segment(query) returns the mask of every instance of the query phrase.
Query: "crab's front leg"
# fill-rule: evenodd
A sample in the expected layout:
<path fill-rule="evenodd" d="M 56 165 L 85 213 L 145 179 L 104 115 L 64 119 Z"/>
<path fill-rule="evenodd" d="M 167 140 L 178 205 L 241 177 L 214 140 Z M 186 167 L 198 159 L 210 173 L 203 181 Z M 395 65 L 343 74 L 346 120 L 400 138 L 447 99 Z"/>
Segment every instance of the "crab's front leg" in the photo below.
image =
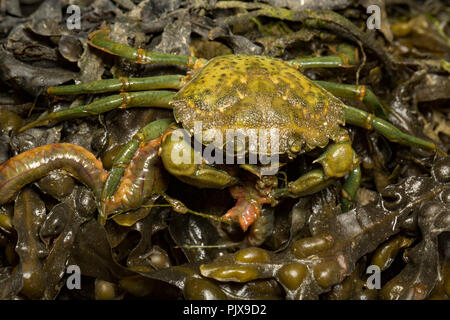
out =
<path fill-rule="evenodd" d="M 349 174 L 343 189 L 343 198 L 347 201 L 345 209 L 350 208 L 350 203 L 354 198 L 360 182 L 359 167 L 359 161 L 351 145 L 351 141 L 346 131 L 342 129 L 335 139 L 335 143 L 330 145 L 314 162 L 322 164 L 322 168 L 312 170 L 304 174 L 296 180 L 289 183 L 287 188 L 278 189 L 274 193 L 275 197 L 298 197 L 313 194 L 325 188 L 333 183 L 337 179 Z"/>
<path fill-rule="evenodd" d="M 208 164 L 202 156 L 202 150 L 195 150 L 191 145 L 191 140 L 186 130 L 181 129 L 174 125 L 170 127 L 163 136 L 161 145 L 160 156 L 165 168 L 169 173 L 185 183 L 201 188 L 209 188 L 222 189 L 238 183 L 238 179 L 227 172 L 214 167 Z"/>

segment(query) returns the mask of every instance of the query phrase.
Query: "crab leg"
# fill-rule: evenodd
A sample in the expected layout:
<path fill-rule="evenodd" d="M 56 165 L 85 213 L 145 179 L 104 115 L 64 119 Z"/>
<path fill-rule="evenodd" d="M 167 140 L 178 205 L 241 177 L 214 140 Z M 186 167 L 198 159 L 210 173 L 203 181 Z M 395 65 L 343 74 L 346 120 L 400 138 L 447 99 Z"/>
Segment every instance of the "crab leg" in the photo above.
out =
<path fill-rule="evenodd" d="M 170 126 L 162 138 L 160 155 L 164 166 L 169 173 L 185 183 L 201 188 L 211 188 L 222 189 L 237 183 L 238 179 L 232 176 L 228 172 L 216 168 L 206 163 L 200 152 L 192 148 L 190 138 L 186 131 L 175 126 Z"/>
<path fill-rule="evenodd" d="M 353 202 L 355 199 L 357 191 L 359 188 L 361 180 L 361 173 L 360 164 L 351 171 L 346 180 L 342 188 L 342 212 L 346 212 L 350 210 L 353 206 Z"/>
<path fill-rule="evenodd" d="M 32 122 L 26 125 L 18 131 L 21 132 L 37 126 L 46 124 L 50 121 L 59 121 L 96 115 L 118 108 L 125 108 L 145 106 L 146 107 L 157 107 L 171 109 L 170 102 L 175 93 L 170 91 L 143 91 L 141 92 L 124 92 L 97 100 L 87 105 L 78 106 L 72 108 L 51 113 Z"/>
<path fill-rule="evenodd" d="M 316 68 L 348 68 L 353 66 L 349 62 L 349 60 L 344 57 L 340 55 L 329 55 L 331 56 L 311 57 L 306 57 L 294 59 L 287 62 L 297 69 Z"/>
<path fill-rule="evenodd" d="M 327 187 L 336 181 L 336 178 L 328 177 L 322 169 L 314 169 L 304 174 L 296 180 L 288 183 L 288 186 L 285 188 L 279 188 L 274 191 L 274 198 L 280 199 L 278 198 L 290 197 L 294 198 L 306 196 L 311 195 Z"/>
<path fill-rule="evenodd" d="M 287 188 L 282 189 L 275 191 L 275 197 L 286 196 L 296 197 L 309 195 L 315 193 L 331 184 L 338 178 L 342 177 L 351 172 L 359 165 L 359 161 L 356 156 L 356 154 L 351 145 L 350 138 L 345 130 L 341 128 L 341 131 L 335 139 L 335 143 L 328 146 L 326 149 L 313 163 L 320 163 L 323 169 L 315 169 L 302 175 L 300 178 L 288 184 Z M 353 188 L 357 180 L 353 177 L 348 183 L 347 189 L 349 193 L 348 199 L 351 200 L 354 195 Z"/>
<path fill-rule="evenodd" d="M 343 210 L 345 211 L 350 209 L 360 183 L 361 177 L 359 162 L 351 146 L 351 142 L 347 134 L 344 133 L 336 139 L 336 143 L 327 147 L 326 151 L 317 159 L 314 161 L 322 164 L 323 169 L 316 169 L 306 173 L 296 180 L 289 183 L 287 187 L 275 190 L 274 195 L 275 198 L 286 197 L 298 197 L 312 194 L 326 187 L 334 182 L 336 178 L 342 177 L 349 173 L 349 175 L 343 187 Z M 436 147 L 434 143 L 404 133 L 388 122 L 364 111 L 350 106 L 345 106 L 344 111 L 346 122 L 351 124 L 369 129 L 374 129 L 389 140 L 403 145 L 419 147 L 429 150 L 435 150 Z"/>
<path fill-rule="evenodd" d="M 380 102 L 375 94 L 368 88 L 364 85 L 360 85 L 342 84 L 332 82 L 313 80 L 314 83 L 320 86 L 334 95 L 338 97 L 348 98 L 355 99 L 362 101 L 373 113 L 380 117 L 387 118 L 389 113 L 385 106 Z"/>
<path fill-rule="evenodd" d="M 436 146 L 433 142 L 429 141 L 404 133 L 390 123 L 384 120 L 357 108 L 345 105 L 344 112 L 346 122 L 369 130 L 373 129 L 391 141 L 397 143 L 408 146 L 417 147 L 433 151 L 436 150 Z"/>
<path fill-rule="evenodd" d="M 164 76 L 157 76 L 141 78 L 134 78 L 120 77 L 117 79 L 109 79 L 99 80 L 87 83 L 50 87 L 46 90 L 49 95 L 68 95 L 87 94 L 91 94 L 111 92 L 138 91 L 162 89 L 174 89 L 178 90 L 183 86 L 185 77 L 181 75 L 168 75 Z"/>
<path fill-rule="evenodd" d="M 109 38 L 110 29 L 102 29 L 91 33 L 89 36 L 89 44 L 94 47 L 110 54 L 120 56 L 140 64 L 154 64 L 158 63 L 165 64 L 173 64 L 185 66 L 193 69 L 199 61 L 203 60 L 190 56 L 176 55 L 149 51 L 142 49 L 136 49 L 124 44 L 113 41 Z"/>
<path fill-rule="evenodd" d="M 359 62 L 359 58 L 357 49 L 353 46 L 345 44 L 342 44 L 337 47 L 335 55 L 324 56 L 314 57 L 306 57 L 293 59 L 287 61 L 290 65 L 297 69 L 312 68 L 347 68 L 355 66 Z"/>

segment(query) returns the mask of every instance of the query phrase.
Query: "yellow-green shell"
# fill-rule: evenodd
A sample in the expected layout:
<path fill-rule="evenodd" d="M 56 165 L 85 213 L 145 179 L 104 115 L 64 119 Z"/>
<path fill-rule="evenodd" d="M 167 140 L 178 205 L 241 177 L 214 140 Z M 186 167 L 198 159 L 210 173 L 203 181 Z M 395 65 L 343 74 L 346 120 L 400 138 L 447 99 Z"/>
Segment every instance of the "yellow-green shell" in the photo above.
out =
<path fill-rule="evenodd" d="M 279 137 L 279 154 L 290 154 L 297 153 L 304 149 L 312 149 L 318 146 L 323 147 L 338 134 L 340 124 L 344 124 L 343 103 L 324 89 L 316 85 L 284 61 L 267 57 L 247 55 L 229 55 L 213 58 L 202 68 L 196 72 L 192 78 L 175 96 L 171 102 L 176 120 L 182 123 L 183 127 L 193 135 L 195 121 L 201 121 L 203 133 L 203 142 L 206 146 L 214 139 L 206 130 L 213 129 L 221 132 L 224 138 L 228 129 L 257 129 L 278 129 Z M 276 153 L 259 144 L 258 151 L 265 150 L 265 154 Z"/>

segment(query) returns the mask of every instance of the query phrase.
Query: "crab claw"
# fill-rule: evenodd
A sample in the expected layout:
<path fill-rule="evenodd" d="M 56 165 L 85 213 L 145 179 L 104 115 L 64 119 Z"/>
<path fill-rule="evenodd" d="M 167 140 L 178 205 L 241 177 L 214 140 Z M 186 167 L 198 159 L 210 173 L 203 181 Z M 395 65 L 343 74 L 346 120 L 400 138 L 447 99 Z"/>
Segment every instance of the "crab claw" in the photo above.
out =
<path fill-rule="evenodd" d="M 234 199 L 237 199 L 235 206 L 229 210 L 221 219 L 235 221 L 239 223 L 243 231 L 246 231 L 259 217 L 261 211 L 262 205 L 267 203 L 271 203 L 271 199 L 266 196 L 260 196 L 257 190 L 253 186 L 247 185 L 243 186 L 241 185 L 231 186 L 229 190 L 231 194 Z"/>

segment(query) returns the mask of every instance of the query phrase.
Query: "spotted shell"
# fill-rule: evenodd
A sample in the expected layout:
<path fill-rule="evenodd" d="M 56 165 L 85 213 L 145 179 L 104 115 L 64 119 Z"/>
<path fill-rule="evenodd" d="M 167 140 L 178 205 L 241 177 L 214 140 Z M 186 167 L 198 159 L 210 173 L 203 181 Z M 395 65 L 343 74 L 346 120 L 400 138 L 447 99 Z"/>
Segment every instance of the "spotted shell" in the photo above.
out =
<path fill-rule="evenodd" d="M 337 136 L 340 126 L 344 124 L 343 103 L 327 91 L 312 82 L 284 61 L 268 57 L 247 55 L 228 55 L 213 58 L 194 74 L 192 78 L 174 97 L 171 103 L 176 121 L 193 135 L 195 126 L 201 123 L 202 141 L 205 145 L 217 141 L 216 133 L 222 134 L 224 141 L 231 129 L 235 131 L 243 130 L 250 137 L 258 136 L 257 142 L 257 149 L 250 150 L 258 154 L 294 154 L 317 147 L 325 147 L 329 140 Z M 270 139 L 270 129 L 278 134 L 278 145 L 273 144 L 274 140 Z M 265 140 L 261 138 L 265 131 Z"/>

